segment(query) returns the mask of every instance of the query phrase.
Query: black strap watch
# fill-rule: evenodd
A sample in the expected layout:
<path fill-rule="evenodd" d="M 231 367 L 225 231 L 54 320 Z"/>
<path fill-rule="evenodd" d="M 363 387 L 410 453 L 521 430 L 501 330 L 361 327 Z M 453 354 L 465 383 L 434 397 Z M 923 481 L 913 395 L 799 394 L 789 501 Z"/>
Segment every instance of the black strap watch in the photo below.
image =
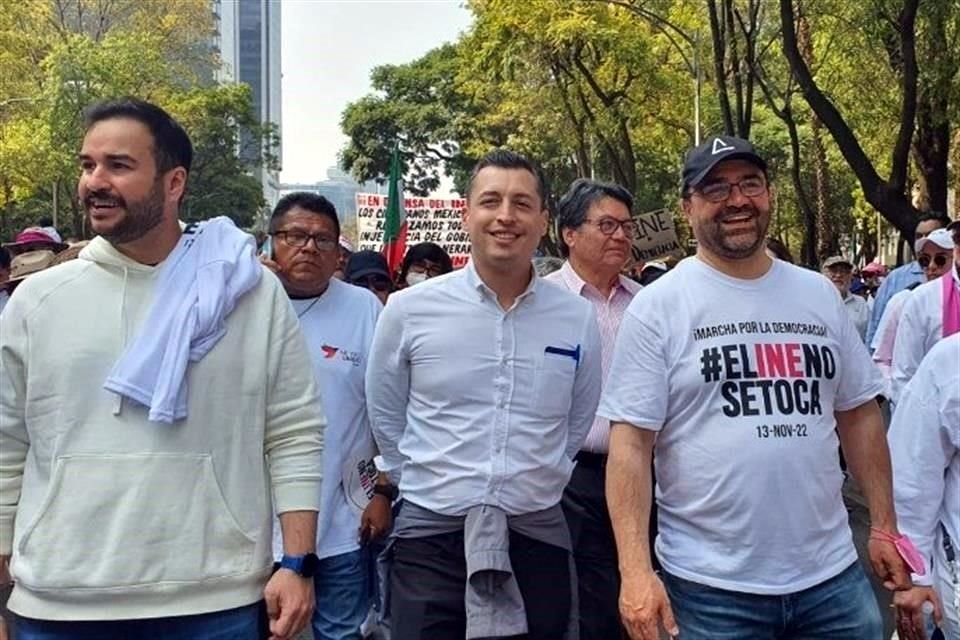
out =
<path fill-rule="evenodd" d="M 373 490 L 374 495 L 381 495 L 387 498 L 391 503 L 395 501 L 399 494 L 399 490 L 397 486 L 392 484 L 375 484 Z"/>

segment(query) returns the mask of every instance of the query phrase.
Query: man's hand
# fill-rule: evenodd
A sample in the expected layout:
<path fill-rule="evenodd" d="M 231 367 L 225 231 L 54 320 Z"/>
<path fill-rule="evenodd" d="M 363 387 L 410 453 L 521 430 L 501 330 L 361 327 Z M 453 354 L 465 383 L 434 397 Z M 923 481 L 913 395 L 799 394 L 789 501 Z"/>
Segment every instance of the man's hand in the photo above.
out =
<path fill-rule="evenodd" d="M 363 512 L 358 533 L 361 544 L 366 544 L 386 534 L 390 529 L 392 522 L 391 503 L 385 496 L 375 493 Z"/>
<path fill-rule="evenodd" d="M 896 592 L 893 599 L 896 610 L 896 621 L 898 637 L 902 640 L 926 640 L 923 606 L 927 602 L 931 603 L 934 619 L 938 625 L 942 622 L 942 605 L 933 587 L 915 586 L 910 589 Z"/>
<path fill-rule="evenodd" d="M 313 579 L 302 577 L 287 569 L 278 569 L 265 586 L 264 595 L 269 622 L 270 640 L 292 640 L 303 630 L 310 621 L 315 603 Z"/>
<path fill-rule="evenodd" d="M 909 568 L 901 557 L 893 542 L 883 539 L 872 534 L 868 542 L 868 554 L 875 575 L 882 581 L 885 588 L 892 591 L 902 591 L 912 588 L 912 582 Z M 891 535 L 897 536 L 896 532 Z"/>
<path fill-rule="evenodd" d="M 623 575 L 619 601 L 620 614 L 631 640 L 658 640 L 660 636 L 658 629 L 658 621 L 671 637 L 676 637 L 679 633 L 667 595 L 661 580 L 651 571 L 645 571 L 632 576 Z"/>

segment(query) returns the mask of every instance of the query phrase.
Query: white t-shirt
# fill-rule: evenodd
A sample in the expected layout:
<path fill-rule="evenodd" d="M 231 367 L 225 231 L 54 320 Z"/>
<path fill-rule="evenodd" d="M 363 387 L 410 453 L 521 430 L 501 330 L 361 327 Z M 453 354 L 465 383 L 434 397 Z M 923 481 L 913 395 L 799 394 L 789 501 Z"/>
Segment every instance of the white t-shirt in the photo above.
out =
<path fill-rule="evenodd" d="M 863 341 L 865 339 L 866 332 L 869 322 L 871 313 L 870 307 L 865 299 L 855 294 L 848 293 L 847 297 L 843 300 L 845 308 L 853 321 L 858 333 Z"/>
<path fill-rule="evenodd" d="M 951 278 L 953 286 L 960 290 L 960 275 L 957 268 L 952 268 L 949 273 L 917 287 L 904 305 L 897 331 L 893 354 L 892 369 L 892 396 L 895 403 L 901 393 L 918 368 L 923 358 L 943 336 L 943 278 Z"/>
<path fill-rule="evenodd" d="M 299 318 L 319 385 L 327 420 L 327 426 L 324 434 L 323 477 L 317 535 L 317 555 L 321 558 L 344 554 L 360 548 L 357 540 L 361 511 L 351 504 L 344 489 L 345 468 L 374 455 L 375 447 L 366 409 L 364 382 L 369 350 L 382 305 L 370 291 L 332 278 L 327 290 L 318 298 L 292 299 L 292 304 Z M 275 555 L 280 557 L 279 535 L 274 535 Z"/>
<path fill-rule="evenodd" d="M 722 589 L 751 593 L 779 595 L 800 591 L 835 576 L 858 559 L 841 496 L 842 483 L 834 411 L 852 410 L 883 392 L 883 382 L 833 285 L 819 274 L 778 261 L 758 280 L 742 280 L 729 277 L 690 257 L 634 298 L 621 325 L 612 367 L 598 413 L 612 421 L 626 422 L 658 432 L 655 452 L 660 532 L 655 547 L 664 569 L 682 578 Z"/>
<path fill-rule="evenodd" d="M 7 291 L 3 289 L 0 289 L 0 312 L 1 314 L 9 299 L 9 295 Z"/>

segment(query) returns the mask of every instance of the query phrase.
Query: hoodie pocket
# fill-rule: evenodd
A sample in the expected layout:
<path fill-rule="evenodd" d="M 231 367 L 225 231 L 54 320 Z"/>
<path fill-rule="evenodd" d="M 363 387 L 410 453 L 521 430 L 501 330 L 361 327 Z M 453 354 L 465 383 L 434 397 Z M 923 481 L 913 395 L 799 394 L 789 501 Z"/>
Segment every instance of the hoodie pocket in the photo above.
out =
<path fill-rule="evenodd" d="M 66 455 L 57 459 L 46 500 L 32 522 L 28 525 L 18 545 L 18 578 L 35 589 L 108 588 L 167 582 L 193 582 L 249 572 L 256 543 L 241 527 L 231 512 L 220 488 L 209 454 L 152 454 Z"/>

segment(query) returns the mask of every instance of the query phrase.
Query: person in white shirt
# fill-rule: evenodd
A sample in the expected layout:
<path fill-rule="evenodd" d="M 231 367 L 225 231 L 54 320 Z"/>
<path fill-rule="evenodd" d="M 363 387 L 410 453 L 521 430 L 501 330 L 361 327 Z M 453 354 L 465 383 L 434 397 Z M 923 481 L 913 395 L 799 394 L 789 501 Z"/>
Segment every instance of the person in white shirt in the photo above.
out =
<path fill-rule="evenodd" d="M 327 424 L 324 435 L 323 472 L 316 549 L 319 561 L 314 578 L 316 603 L 312 620 L 315 640 L 353 640 L 360 637 L 360 629 L 372 600 L 372 563 L 367 544 L 387 533 L 391 523 L 391 489 L 384 487 L 376 489 L 378 479 L 373 462 L 376 451 L 367 415 L 364 382 L 369 350 L 382 304 L 371 292 L 334 278 L 340 258 L 340 225 L 334 205 L 320 194 L 297 192 L 284 196 L 274 208 L 270 222 L 272 261 L 264 261 L 276 271 L 297 314 L 324 402 Z"/>
<path fill-rule="evenodd" d="M 911 537 L 927 563 L 925 575 L 913 575 L 914 588 L 894 594 L 894 603 L 899 609 L 897 620 L 901 639 L 924 638 L 923 603 L 930 602 L 946 638 L 960 638 L 960 567 L 956 552 L 960 538 L 960 334 L 954 334 L 935 345 L 923 360 L 915 375 L 905 387 L 894 415 L 888 436 L 894 473 L 894 496 L 900 530 Z"/>
<path fill-rule="evenodd" d="M 558 204 L 556 218 L 560 234 L 560 251 L 567 259 L 559 270 L 543 278 L 590 301 L 596 311 L 602 343 L 602 358 L 604 377 L 609 369 L 617 332 L 627 306 L 641 287 L 620 273 L 630 257 L 630 248 L 638 227 L 631 217 L 633 196 L 621 186 L 580 178 L 573 183 Z M 578 601 L 580 618 L 580 640 L 600 640 L 619 637 L 621 632 L 617 604 L 619 589 L 616 548 L 605 497 L 605 479 L 610 423 L 605 418 L 596 418 L 583 446 L 576 456 L 577 465 L 564 493 L 563 508 L 570 528 L 577 568 Z"/>
<path fill-rule="evenodd" d="M 960 221 L 953 221 L 946 230 L 951 233 L 953 260 L 949 272 L 916 288 L 905 302 L 898 327 L 893 351 L 891 383 L 893 400 L 897 401 L 902 389 L 914 374 L 923 358 L 940 339 L 960 330 Z M 957 320 L 945 324 L 944 318 Z"/>
<path fill-rule="evenodd" d="M 873 352 L 873 359 L 884 374 L 887 384 L 886 396 L 892 398 L 892 364 L 897 332 L 904 306 L 912 291 L 922 283 L 910 286 L 894 295 L 889 301 L 877 327 L 873 342 L 870 347 Z M 954 247 L 954 243 L 950 233 L 945 229 L 938 229 L 915 242 L 915 251 L 917 256 L 917 263 L 923 270 L 923 282 L 929 282 L 944 276 L 953 264 L 952 254 Z"/>
<path fill-rule="evenodd" d="M 632 639 L 657 640 L 657 623 L 684 640 L 791 637 L 875 640 L 883 631 L 875 596 L 859 562 L 841 496 L 842 476 L 838 459 L 838 434 L 851 470 L 865 492 L 874 529 L 892 536 L 899 535 L 892 505 L 889 455 L 876 397 L 882 392 L 882 380 L 832 285 L 821 276 L 770 257 L 763 251 L 771 204 L 765 162 L 745 139 L 714 136 L 688 154 L 682 171 L 682 207 L 698 242 L 697 253 L 637 295 L 624 316 L 598 414 L 612 421 L 606 492 L 617 541 L 622 583 L 619 609 Z M 869 553 L 875 572 L 892 588 L 908 588 L 909 572 L 893 546 L 870 540 Z M 652 570 L 646 538 L 650 505 L 650 464 L 655 445 L 659 533 L 654 546 L 663 568 L 662 581 Z"/>
<path fill-rule="evenodd" d="M 601 384 L 601 346 L 595 315 L 589 302 L 536 277 L 531 264 L 533 253 L 547 228 L 546 191 L 541 171 L 525 157 L 498 149 L 481 158 L 471 174 L 462 222 L 471 239 L 471 259 L 466 267 L 392 294 L 380 317 L 369 362 L 366 385 L 368 409 L 385 471 L 398 479 L 403 502 L 395 523 L 390 588 L 392 637 L 442 640 L 523 635 L 531 640 L 561 639 L 571 623 L 571 562 L 569 534 L 560 503 L 578 452 L 593 422 Z"/>
<path fill-rule="evenodd" d="M 850 290 L 853 276 L 853 263 L 840 256 L 833 256 L 826 259 L 822 266 L 822 272 L 834 285 L 838 290 L 843 301 L 844 307 L 853 321 L 859 335 L 864 339 L 870 317 L 870 310 L 869 305 L 865 299 L 857 295 L 852 294 Z"/>

